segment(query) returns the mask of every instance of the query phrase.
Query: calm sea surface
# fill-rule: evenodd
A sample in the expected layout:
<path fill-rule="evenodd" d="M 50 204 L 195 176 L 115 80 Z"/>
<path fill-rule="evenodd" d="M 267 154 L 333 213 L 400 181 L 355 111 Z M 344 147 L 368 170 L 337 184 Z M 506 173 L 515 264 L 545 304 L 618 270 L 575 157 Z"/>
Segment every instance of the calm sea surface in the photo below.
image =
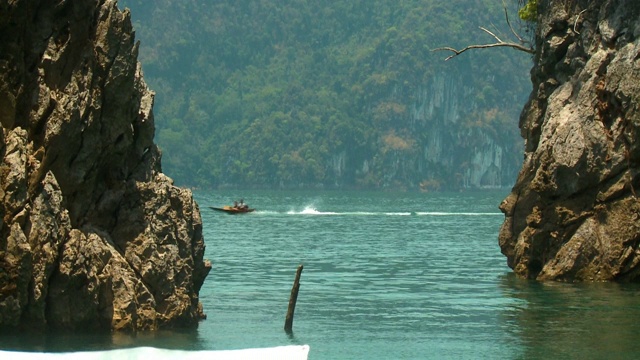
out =
<path fill-rule="evenodd" d="M 45 351 L 81 350 L 136 346 L 151 346 L 187 349 L 231 349 L 299 344 L 310 344 L 310 359 L 573 359 L 639 358 L 640 354 L 640 285 L 539 283 L 515 279 L 498 247 L 497 235 L 504 217 L 496 208 L 507 192 L 423 194 L 377 192 L 203 191 L 194 193 L 202 212 L 207 257 L 214 266 L 199 295 L 208 317 L 196 331 L 129 335 L 94 336 L 86 334 L 43 335 L 36 338 L 19 335 L 0 335 L 0 348 Z M 296 267 L 304 264 L 292 335 L 282 330 Z M 242 196 L 257 211 L 253 213 L 233 216 L 212 211 L 209 207 L 225 205 Z"/>

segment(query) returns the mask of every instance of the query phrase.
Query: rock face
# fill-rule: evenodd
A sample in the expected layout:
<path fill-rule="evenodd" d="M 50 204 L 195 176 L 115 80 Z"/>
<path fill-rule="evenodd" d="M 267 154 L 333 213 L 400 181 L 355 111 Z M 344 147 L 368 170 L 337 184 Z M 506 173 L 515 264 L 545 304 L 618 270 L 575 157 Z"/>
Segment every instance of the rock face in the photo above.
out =
<path fill-rule="evenodd" d="M 68 1 L 2 0 L 0 6 L 0 155 L 0 327 L 124 330 L 143 330 L 171 327 L 194 326 L 203 315 L 198 293 L 211 265 L 203 260 L 204 246 L 200 213 L 190 191 L 178 188 L 161 172 L 160 151 L 154 144 L 153 95 L 142 78 L 129 13 L 119 11 L 114 0 Z"/>
<path fill-rule="evenodd" d="M 470 100 L 478 91 L 469 80 L 473 75 L 461 74 L 459 68 L 451 67 L 452 74 L 437 74 L 429 81 L 412 91 L 397 87 L 375 109 L 385 108 L 390 109 L 383 114 L 387 122 L 404 126 L 409 131 L 398 131 L 380 126 L 382 130 L 378 147 L 359 152 L 339 149 L 332 155 L 327 177 L 339 188 L 352 183 L 372 188 L 408 189 L 427 191 L 451 191 L 506 188 L 512 186 L 522 162 L 520 154 L 522 144 L 516 130 L 509 121 L 500 122 L 505 119 L 512 120 L 518 114 L 496 109 L 487 110 Z M 505 94 L 513 104 L 523 100 L 516 94 Z M 496 81 L 487 80 L 487 88 L 497 88 Z M 376 110 L 371 110 L 370 118 L 376 118 Z"/>
<path fill-rule="evenodd" d="M 518 141 L 517 132 L 504 131 L 499 134 L 496 130 L 511 129 L 500 125 L 479 125 L 468 119 L 484 118 L 481 122 L 492 124 L 485 118 L 502 116 L 510 118 L 516 114 L 499 114 L 494 110 L 488 110 L 484 112 L 476 110 L 478 106 L 468 99 L 473 97 L 473 90 L 461 75 L 435 75 L 431 83 L 420 90 L 411 105 L 410 118 L 414 133 L 425 134 L 418 142 L 421 150 L 414 159 L 415 177 L 426 180 L 419 187 L 429 187 L 430 180 L 447 179 L 451 184 L 439 184 L 438 189 L 449 190 L 498 188 L 506 188 L 512 185 L 522 160 L 514 149 L 521 149 L 522 143 Z M 511 94 L 514 104 L 519 98 Z"/>
<path fill-rule="evenodd" d="M 608 0 L 604 1 L 570 0 L 557 1 L 539 0 L 539 19 L 537 33 L 537 51 L 532 77 L 534 90 L 522 114 L 520 127 L 525 141 L 525 159 L 516 184 L 501 206 L 506 218 L 500 232 L 500 246 L 516 274 L 526 278 L 567 281 L 640 281 L 640 202 L 637 197 L 640 191 L 639 170 L 640 148 L 640 2 L 633 0 Z"/>

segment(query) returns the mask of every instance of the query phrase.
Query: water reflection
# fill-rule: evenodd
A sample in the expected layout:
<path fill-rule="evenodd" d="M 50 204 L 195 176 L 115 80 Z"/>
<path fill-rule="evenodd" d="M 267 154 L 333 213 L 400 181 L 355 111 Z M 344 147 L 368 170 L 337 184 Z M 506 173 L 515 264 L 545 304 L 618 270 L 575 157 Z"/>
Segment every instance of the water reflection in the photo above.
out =
<path fill-rule="evenodd" d="M 575 284 L 559 283 L 542 283 L 516 278 L 512 273 L 501 278 L 501 287 L 506 297 L 518 300 L 512 306 L 505 309 L 503 315 L 505 321 L 522 342 L 523 358 L 530 359 L 547 358 L 580 359 L 635 358 L 640 350 L 640 343 L 637 338 L 640 333 L 640 286 L 636 284 L 596 283 Z"/>
<path fill-rule="evenodd" d="M 92 333 L 74 332 L 10 333 L 4 332 L 0 333 L 0 349 L 5 350 L 49 352 L 89 351 L 148 346 L 170 349 L 202 350 L 201 340 L 199 339 L 197 330 L 163 331 L 140 333 L 135 334 L 118 332 L 114 333 Z"/>

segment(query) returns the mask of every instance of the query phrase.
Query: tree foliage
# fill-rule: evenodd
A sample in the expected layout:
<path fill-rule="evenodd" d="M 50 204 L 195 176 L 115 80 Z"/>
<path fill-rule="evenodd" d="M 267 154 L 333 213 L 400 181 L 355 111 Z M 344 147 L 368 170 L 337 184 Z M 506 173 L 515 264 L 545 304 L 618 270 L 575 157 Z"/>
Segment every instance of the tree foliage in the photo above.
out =
<path fill-rule="evenodd" d="M 537 0 L 529 0 L 525 2 L 525 3 L 520 9 L 518 12 L 520 19 L 530 22 L 537 22 L 537 17 L 538 13 L 537 6 Z"/>
<path fill-rule="evenodd" d="M 507 50 L 481 51 L 446 65 L 431 49 L 446 44 L 456 45 L 473 42 L 478 26 L 503 23 L 502 3 L 498 0 L 398 0 L 236 1 L 120 0 L 120 5 L 131 9 L 138 40 L 141 40 L 140 57 L 148 84 L 157 92 L 155 110 L 158 142 L 163 150 L 163 169 L 181 185 L 207 187 L 229 186 L 292 187 L 304 186 L 417 187 L 420 182 L 441 182 L 443 188 L 455 188 L 463 185 L 452 180 L 473 151 L 469 139 L 491 133 L 499 143 L 519 153 L 518 114 L 530 90 L 527 73 L 530 67 L 528 57 Z M 451 145 L 457 147 L 448 164 L 434 163 L 425 156 L 425 145 L 436 126 L 444 127 Z M 465 99 L 457 114 L 464 121 L 449 121 L 442 104 L 458 101 Z M 428 105 L 438 114 L 424 120 L 415 114 Z M 434 94 L 432 89 L 452 89 L 452 83 L 461 93 Z M 515 169 L 521 160 L 514 154 Z M 446 86 L 437 88 L 438 81 L 446 82 Z"/>

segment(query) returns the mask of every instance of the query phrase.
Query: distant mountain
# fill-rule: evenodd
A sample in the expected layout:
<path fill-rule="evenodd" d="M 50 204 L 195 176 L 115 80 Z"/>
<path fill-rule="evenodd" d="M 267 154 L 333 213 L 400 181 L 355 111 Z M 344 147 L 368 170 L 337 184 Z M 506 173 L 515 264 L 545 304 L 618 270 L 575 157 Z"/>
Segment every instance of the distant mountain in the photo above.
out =
<path fill-rule="evenodd" d="M 119 5 L 131 9 L 146 80 L 157 94 L 155 109 L 158 143 L 163 150 L 163 170 L 180 185 L 200 187 L 259 187 L 388 188 L 438 190 L 512 186 L 521 163 L 522 141 L 518 132 L 518 116 L 531 90 L 529 76 L 531 56 L 511 49 L 473 50 L 446 62 L 448 54 L 431 50 L 443 46 L 461 47 L 495 40 L 478 28 L 484 26 L 507 39 L 511 35 L 505 24 L 502 0 L 442 0 L 249 1 L 224 1 L 120 0 Z"/>

